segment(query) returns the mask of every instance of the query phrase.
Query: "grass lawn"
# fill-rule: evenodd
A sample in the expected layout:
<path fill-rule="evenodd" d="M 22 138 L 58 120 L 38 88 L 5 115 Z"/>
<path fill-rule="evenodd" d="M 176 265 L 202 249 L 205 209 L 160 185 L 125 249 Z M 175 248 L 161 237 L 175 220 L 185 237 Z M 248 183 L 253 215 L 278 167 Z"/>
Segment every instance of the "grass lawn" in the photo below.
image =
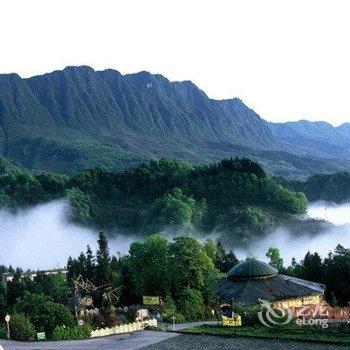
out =
<path fill-rule="evenodd" d="M 182 331 L 182 333 L 193 334 L 222 335 L 220 336 L 241 336 L 245 337 L 268 338 L 295 340 L 314 342 L 320 342 L 337 344 L 350 345 L 350 333 L 343 333 L 334 331 L 330 329 L 323 329 L 319 327 L 297 326 L 282 326 L 274 328 L 269 328 L 262 326 L 225 327 L 219 326 L 212 326 L 204 325 L 199 327 L 189 328 Z"/>

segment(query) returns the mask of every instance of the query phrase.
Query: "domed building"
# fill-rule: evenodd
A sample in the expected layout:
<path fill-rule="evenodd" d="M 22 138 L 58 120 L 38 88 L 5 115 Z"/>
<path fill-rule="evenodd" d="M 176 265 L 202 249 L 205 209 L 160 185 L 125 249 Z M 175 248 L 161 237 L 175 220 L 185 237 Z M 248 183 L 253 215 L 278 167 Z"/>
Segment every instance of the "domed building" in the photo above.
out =
<path fill-rule="evenodd" d="M 220 303 L 232 303 L 246 305 L 259 303 L 259 299 L 273 302 L 274 306 L 282 308 L 315 304 L 322 303 L 325 289 L 325 285 L 301 279 L 279 274 L 277 270 L 268 264 L 264 262 L 253 259 L 248 259 L 243 262 L 235 266 L 228 272 L 228 276 L 220 281 L 218 285 L 218 292 Z"/>

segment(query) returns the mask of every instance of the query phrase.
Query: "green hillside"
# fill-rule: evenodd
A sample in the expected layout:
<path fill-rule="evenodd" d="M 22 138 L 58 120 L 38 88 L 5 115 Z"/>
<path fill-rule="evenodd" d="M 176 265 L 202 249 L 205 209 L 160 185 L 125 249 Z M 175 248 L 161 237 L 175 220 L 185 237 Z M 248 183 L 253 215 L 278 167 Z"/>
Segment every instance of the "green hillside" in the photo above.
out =
<path fill-rule="evenodd" d="M 8 173 L 14 173 L 21 172 L 21 168 L 15 165 L 4 158 L 0 157 L 0 175 Z"/>
<path fill-rule="evenodd" d="M 350 169 L 350 159 L 332 159 L 338 157 L 320 152 L 307 152 L 283 143 L 269 124 L 238 99 L 222 100 L 212 100 L 190 81 L 172 82 L 160 75 L 154 75 L 147 72 L 123 75 L 114 70 L 96 71 L 86 66 L 65 68 L 64 70 L 24 79 L 16 74 L 0 74 L 0 154 L 11 161 L 33 170 L 67 173 L 77 173 L 87 168 L 100 166 L 110 170 L 122 170 L 147 160 L 166 157 L 202 164 L 234 156 L 245 156 L 262 163 L 269 173 L 298 177 L 312 174 Z"/>
<path fill-rule="evenodd" d="M 267 176 L 261 167 L 248 159 L 225 159 L 218 163 L 200 167 L 170 159 L 145 163 L 120 173 L 112 173 L 101 169 L 87 170 L 77 175 L 71 176 L 48 173 L 37 175 L 29 173 L 8 174 L 0 175 L 1 205 L 13 208 L 24 207 L 55 199 L 68 198 L 72 209 L 72 220 L 83 225 L 113 232 L 121 232 L 145 235 L 166 230 L 170 232 L 202 232 L 207 234 L 216 231 L 226 234 L 233 243 L 245 244 L 257 236 L 265 234 L 266 230 L 305 212 L 307 203 L 304 194 L 291 191 L 283 187 Z"/>

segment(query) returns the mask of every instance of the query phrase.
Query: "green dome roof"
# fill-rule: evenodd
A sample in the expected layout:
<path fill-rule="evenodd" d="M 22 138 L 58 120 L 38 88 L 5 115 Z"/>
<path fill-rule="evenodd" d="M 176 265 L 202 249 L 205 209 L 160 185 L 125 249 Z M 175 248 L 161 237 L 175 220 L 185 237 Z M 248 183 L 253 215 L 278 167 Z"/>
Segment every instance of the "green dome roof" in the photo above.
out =
<path fill-rule="evenodd" d="M 253 259 L 248 259 L 241 263 L 240 263 L 229 270 L 228 275 L 231 278 L 254 278 L 267 277 L 277 275 L 278 271 L 270 265 L 264 262 Z"/>

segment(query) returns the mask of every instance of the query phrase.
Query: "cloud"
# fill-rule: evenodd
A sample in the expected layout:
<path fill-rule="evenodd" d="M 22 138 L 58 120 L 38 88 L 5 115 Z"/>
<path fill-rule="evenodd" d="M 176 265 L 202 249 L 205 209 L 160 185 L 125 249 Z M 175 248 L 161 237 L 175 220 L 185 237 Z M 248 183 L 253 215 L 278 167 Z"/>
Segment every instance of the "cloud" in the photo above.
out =
<path fill-rule="evenodd" d="M 350 248 L 350 203 L 341 205 L 327 204 L 320 202 L 309 205 L 308 214 L 309 218 L 314 218 L 327 220 L 336 225 L 320 234 L 316 235 L 306 231 L 302 234 L 297 236 L 293 234 L 286 227 L 281 227 L 269 234 L 264 238 L 254 243 L 249 247 L 249 251 L 259 259 L 266 260 L 266 253 L 269 247 L 277 247 L 280 251 L 286 266 L 289 265 L 294 256 L 298 261 L 302 259 L 308 251 L 313 252 L 317 252 L 323 257 L 327 256 L 328 252 L 332 250 L 339 244 Z M 239 251 L 240 258 L 248 253 L 247 252 Z"/>
<path fill-rule="evenodd" d="M 68 217 L 69 205 L 64 199 L 43 204 L 24 210 L 20 210 L 15 213 L 0 209 L 0 264 L 18 266 L 24 269 L 45 269 L 65 266 L 68 256 L 77 257 L 81 251 L 85 251 L 88 244 L 96 251 L 97 245 L 98 232 L 69 222 Z M 297 236 L 293 234 L 286 227 L 281 227 L 272 232 L 262 239 L 254 243 L 246 250 L 237 250 L 233 248 L 241 259 L 251 254 L 262 260 L 266 260 L 265 254 L 269 247 L 273 246 L 279 248 L 287 266 L 293 257 L 300 261 L 308 251 L 313 252 L 317 251 L 324 257 L 339 244 L 350 247 L 350 204 L 338 205 L 327 205 L 327 209 L 324 203 L 311 204 L 308 213 L 310 217 L 326 219 L 337 225 L 318 235 L 307 232 Z M 128 252 L 131 242 L 137 238 L 136 236 L 115 234 L 110 241 L 110 250 L 112 254 Z M 168 238 L 172 239 L 175 233 L 168 233 Z M 212 234 L 211 237 L 215 239 L 219 234 Z M 196 237 L 203 241 L 203 235 Z"/>
<path fill-rule="evenodd" d="M 97 245 L 97 232 L 74 224 L 68 221 L 66 213 L 69 209 L 68 203 L 63 200 L 59 200 L 39 205 L 29 209 L 17 211 L 15 214 L 5 210 L 0 210 L 0 264 L 6 265 L 19 266 L 25 269 L 43 269 L 61 267 L 66 265 L 67 259 L 70 255 L 75 257 L 79 255 L 81 251 L 85 251 L 88 244 L 95 250 Z M 132 240 L 132 237 L 117 236 L 110 243 L 110 249 L 113 254 L 119 252 L 126 253 Z"/>

